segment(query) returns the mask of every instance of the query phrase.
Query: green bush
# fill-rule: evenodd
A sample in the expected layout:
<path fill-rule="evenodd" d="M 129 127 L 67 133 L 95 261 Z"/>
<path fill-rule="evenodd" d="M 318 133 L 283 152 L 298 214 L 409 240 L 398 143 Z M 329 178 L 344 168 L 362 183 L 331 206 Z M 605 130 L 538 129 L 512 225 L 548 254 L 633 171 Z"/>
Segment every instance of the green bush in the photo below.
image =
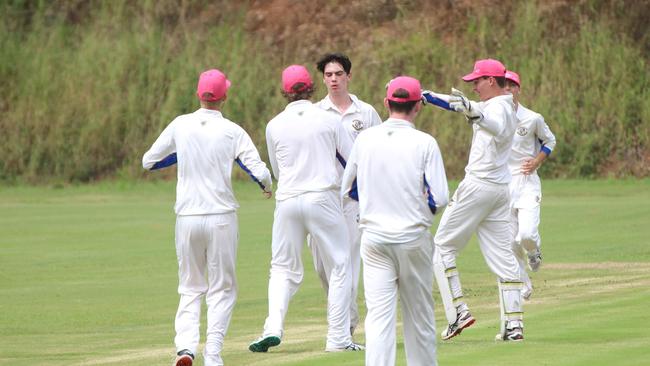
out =
<path fill-rule="evenodd" d="M 279 73 L 289 63 L 307 64 L 315 73 L 314 60 L 298 59 L 290 44 L 279 51 L 257 40 L 255 34 L 244 29 L 245 5 L 236 7 L 225 0 L 215 6 L 229 7 L 228 16 L 218 15 L 206 23 L 187 15 L 215 3 L 202 1 L 141 1 L 99 1 L 47 2 L 14 0 L 0 5 L 3 16 L 0 26 L 0 79 L 0 128 L 4 137 L 0 150 L 0 180 L 11 182 L 90 181 L 107 177 L 144 178 L 139 159 L 160 132 L 176 115 L 193 111 L 198 107 L 194 96 L 196 77 L 202 70 L 214 67 L 224 70 L 234 83 L 223 113 L 248 131 L 265 159 L 264 124 L 285 107 L 279 92 Z M 647 176 L 650 171 L 650 110 L 647 50 L 635 42 L 594 8 L 603 2 L 584 2 L 570 15 L 579 27 L 557 31 L 556 20 L 544 14 L 541 3 L 526 1 L 514 3 L 512 17 L 497 25 L 489 15 L 468 15 L 466 24 L 450 38 L 426 21 L 398 38 L 383 37 L 379 27 L 373 44 L 345 50 L 354 60 L 352 92 L 375 106 L 384 118 L 382 103 L 385 83 L 396 74 L 408 74 L 420 78 L 425 88 L 446 93 L 452 85 L 472 95 L 471 86 L 458 78 L 471 70 L 475 58 L 497 57 L 522 75 L 522 103 L 543 114 L 559 140 L 555 153 L 542 168 L 542 175 L 560 177 Z M 433 134 L 440 144 L 450 177 L 459 178 L 466 162 L 471 133 L 461 116 L 427 107 L 418 120 L 418 127 Z M 417 8 L 411 6 L 391 22 L 406 27 Z M 622 5 L 618 1 L 610 2 L 616 10 Z M 323 43 L 323 53 L 332 47 Z M 320 86 L 319 98 L 325 94 Z"/>

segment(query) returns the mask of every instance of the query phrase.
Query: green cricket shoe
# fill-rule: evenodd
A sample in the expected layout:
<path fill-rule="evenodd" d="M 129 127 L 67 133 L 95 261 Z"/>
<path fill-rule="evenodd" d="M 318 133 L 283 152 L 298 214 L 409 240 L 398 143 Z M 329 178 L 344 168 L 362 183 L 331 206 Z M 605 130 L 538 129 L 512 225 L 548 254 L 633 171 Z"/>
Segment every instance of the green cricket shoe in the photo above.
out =
<path fill-rule="evenodd" d="M 270 335 L 272 336 L 261 337 L 254 342 L 249 345 L 249 350 L 252 352 L 267 352 L 270 347 L 278 346 L 281 342 L 281 338 L 276 336 Z"/>

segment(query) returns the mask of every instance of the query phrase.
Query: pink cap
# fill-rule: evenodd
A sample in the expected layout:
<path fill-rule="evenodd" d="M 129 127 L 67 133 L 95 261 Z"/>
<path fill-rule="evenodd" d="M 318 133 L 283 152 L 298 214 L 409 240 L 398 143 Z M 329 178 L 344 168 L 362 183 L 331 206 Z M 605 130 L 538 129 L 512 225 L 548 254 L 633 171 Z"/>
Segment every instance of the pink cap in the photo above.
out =
<path fill-rule="evenodd" d="M 294 93 L 302 91 L 311 86 L 314 85 L 309 72 L 305 67 L 301 65 L 291 65 L 284 69 L 282 75 L 282 80 L 283 90 L 287 93 Z M 303 83 L 306 85 L 300 90 L 294 90 L 293 87 L 298 83 Z"/>
<path fill-rule="evenodd" d="M 199 99 L 204 101 L 213 102 L 220 100 L 225 96 L 227 91 L 231 85 L 231 83 L 222 72 L 216 69 L 211 69 L 206 71 L 205 71 L 200 75 L 197 88 L 197 95 Z M 203 98 L 204 93 L 211 93 L 212 97 Z"/>
<path fill-rule="evenodd" d="M 492 59 L 485 59 L 483 60 L 479 60 L 475 62 L 473 72 L 462 77 L 463 81 L 472 81 L 481 77 L 487 76 L 500 77 L 504 77 L 506 72 L 506 68 L 500 61 Z"/>
<path fill-rule="evenodd" d="M 387 86 L 386 98 L 391 101 L 403 103 L 404 102 L 418 101 L 422 99 L 422 94 L 420 82 L 416 79 L 408 76 L 400 76 L 395 78 L 390 81 Z M 398 97 L 393 95 L 400 89 L 406 92 L 407 97 Z"/>
<path fill-rule="evenodd" d="M 515 82 L 519 87 L 520 85 L 520 78 L 518 74 L 513 71 L 511 71 L 507 70 L 505 75 L 506 79 Z"/>

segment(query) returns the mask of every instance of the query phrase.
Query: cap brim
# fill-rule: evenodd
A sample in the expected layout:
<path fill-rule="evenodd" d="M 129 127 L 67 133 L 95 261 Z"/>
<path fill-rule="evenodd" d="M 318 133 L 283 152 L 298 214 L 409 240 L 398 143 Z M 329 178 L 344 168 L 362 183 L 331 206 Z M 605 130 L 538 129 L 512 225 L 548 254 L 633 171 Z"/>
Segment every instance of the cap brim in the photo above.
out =
<path fill-rule="evenodd" d="M 230 80 L 226 79 L 226 89 L 228 90 L 230 88 L 231 84 Z"/>
<path fill-rule="evenodd" d="M 462 77 L 462 81 L 463 80 L 467 82 L 472 81 L 481 77 L 482 76 L 476 73 L 471 73 Z"/>

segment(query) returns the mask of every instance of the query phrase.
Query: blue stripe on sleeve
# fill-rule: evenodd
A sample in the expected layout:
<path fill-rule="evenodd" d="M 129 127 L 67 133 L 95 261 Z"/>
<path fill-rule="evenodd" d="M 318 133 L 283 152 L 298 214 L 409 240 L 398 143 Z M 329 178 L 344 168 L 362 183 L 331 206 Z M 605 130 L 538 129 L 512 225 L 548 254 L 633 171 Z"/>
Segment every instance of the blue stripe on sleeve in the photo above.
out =
<path fill-rule="evenodd" d="M 350 198 L 351 198 L 356 201 L 359 201 L 358 190 L 357 183 L 357 179 L 355 178 L 353 182 L 350 190 L 348 194 Z"/>
<path fill-rule="evenodd" d="M 544 152 L 548 157 L 551 154 L 552 150 L 547 147 L 548 146 L 542 145 L 541 150 L 541 152 Z"/>
<path fill-rule="evenodd" d="M 255 177 L 252 173 L 243 163 L 239 158 L 236 158 L 235 160 L 242 169 L 250 176 L 252 180 L 258 184 L 262 190 L 266 190 L 265 187 L 261 181 Z"/>
<path fill-rule="evenodd" d="M 435 216 L 437 209 L 436 204 L 432 194 L 431 195 L 430 187 L 426 179 L 426 175 L 423 175 L 423 179 L 424 185 L 426 189 L 427 195 L 427 202 L 430 210 Z"/>
<path fill-rule="evenodd" d="M 346 166 L 346 162 L 344 158 L 342 156 L 337 150 L 336 152 L 336 157 L 339 162 L 342 166 L 344 169 Z"/>
<path fill-rule="evenodd" d="M 443 109 L 445 109 L 451 111 L 455 111 L 454 109 L 450 107 L 449 103 L 437 98 L 430 94 L 423 94 L 423 95 L 427 101 L 427 103 L 435 105 Z"/>
<path fill-rule="evenodd" d="M 177 163 L 177 155 L 176 153 L 172 153 L 160 161 L 155 163 L 150 169 L 151 170 L 155 170 L 165 168 L 173 165 Z"/>

